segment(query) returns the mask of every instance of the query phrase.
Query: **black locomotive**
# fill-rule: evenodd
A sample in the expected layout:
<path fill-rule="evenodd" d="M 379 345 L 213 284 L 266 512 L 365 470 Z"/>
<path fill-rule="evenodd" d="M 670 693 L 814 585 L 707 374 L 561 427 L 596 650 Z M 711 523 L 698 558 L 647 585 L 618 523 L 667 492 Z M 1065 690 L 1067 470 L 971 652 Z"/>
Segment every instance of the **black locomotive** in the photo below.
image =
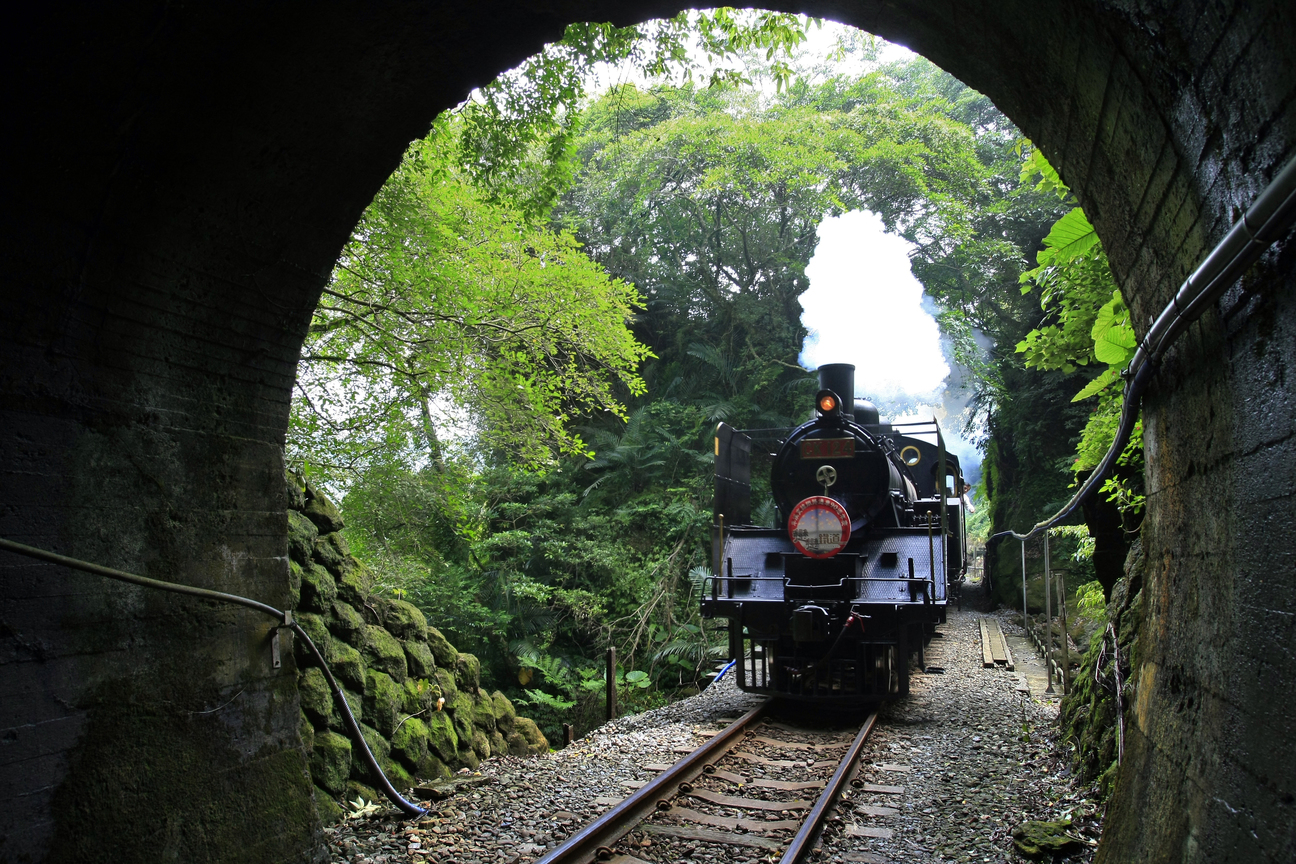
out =
<path fill-rule="evenodd" d="M 872 403 L 854 400 L 854 365 L 833 364 L 820 367 L 814 418 L 793 429 L 743 432 L 720 423 L 715 437 L 716 493 L 712 575 L 701 605 L 704 618 L 728 618 L 729 644 L 738 684 L 744 691 L 847 705 L 907 693 L 910 655 L 921 650 L 966 574 L 964 483 L 957 457 L 947 452 L 937 423 L 884 423 Z M 751 467 L 753 442 L 777 442 L 769 480 L 776 513 L 775 528 L 751 526 Z"/>

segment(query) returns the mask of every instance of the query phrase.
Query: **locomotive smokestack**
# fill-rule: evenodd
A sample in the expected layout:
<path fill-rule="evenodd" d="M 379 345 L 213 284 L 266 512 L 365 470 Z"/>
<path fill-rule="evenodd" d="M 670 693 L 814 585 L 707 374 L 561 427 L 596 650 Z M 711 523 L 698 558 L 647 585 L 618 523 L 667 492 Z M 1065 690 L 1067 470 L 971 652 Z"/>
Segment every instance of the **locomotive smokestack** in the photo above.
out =
<path fill-rule="evenodd" d="M 844 406 L 852 406 L 854 401 L 854 376 L 855 366 L 851 364 L 825 364 L 818 367 L 819 389 L 830 389 L 839 397 Z M 845 410 L 850 413 L 849 407 Z"/>

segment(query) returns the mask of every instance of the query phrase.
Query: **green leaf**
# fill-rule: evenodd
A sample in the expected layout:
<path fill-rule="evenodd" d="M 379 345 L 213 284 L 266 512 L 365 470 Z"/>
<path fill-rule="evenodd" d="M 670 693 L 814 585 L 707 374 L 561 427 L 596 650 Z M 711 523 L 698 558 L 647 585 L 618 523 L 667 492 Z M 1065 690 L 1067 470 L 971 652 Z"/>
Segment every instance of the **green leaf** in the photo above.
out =
<path fill-rule="evenodd" d="M 1072 402 L 1078 402 L 1098 394 L 1120 378 L 1120 366 L 1111 366 L 1083 388 L 1072 398 Z"/>
<path fill-rule="evenodd" d="M 1055 223 L 1043 242 L 1046 249 L 1037 255 L 1037 260 L 1040 265 L 1060 265 L 1076 259 L 1089 252 L 1098 242 L 1098 235 L 1081 208 L 1075 207 Z"/>
<path fill-rule="evenodd" d="M 1091 333 L 1094 343 L 1094 354 L 1099 361 L 1113 365 L 1125 365 L 1132 359 L 1137 343 L 1137 339 L 1130 322 L 1129 312 L 1117 290 L 1111 300 L 1099 309 Z"/>

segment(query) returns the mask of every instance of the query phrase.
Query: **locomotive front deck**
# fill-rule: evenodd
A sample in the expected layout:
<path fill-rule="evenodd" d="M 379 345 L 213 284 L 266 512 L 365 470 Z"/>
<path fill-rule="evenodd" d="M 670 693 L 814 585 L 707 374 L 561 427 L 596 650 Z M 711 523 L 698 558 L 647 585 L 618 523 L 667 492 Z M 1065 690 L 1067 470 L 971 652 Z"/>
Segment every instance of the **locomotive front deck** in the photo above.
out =
<path fill-rule="evenodd" d="M 810 560 L 796 551 L 785 530 L 743 527 L 727 529 L 724 544 L 724 575 L 709 579 L 702 605 L 703 617 L 729 619 L 730 656 L 747 658 L 736 667 L 741 689 L 785 698 L 859 702 L 878 700 L 907 690 L 907 671 L 897 658 L 908 658 L 912 639 L 921 639 L 922 628 L 944 622 L 947 593 L 945 548 L 937 526 L 920 528 L 879 529 L 851 544 L 828 562 Z"/>

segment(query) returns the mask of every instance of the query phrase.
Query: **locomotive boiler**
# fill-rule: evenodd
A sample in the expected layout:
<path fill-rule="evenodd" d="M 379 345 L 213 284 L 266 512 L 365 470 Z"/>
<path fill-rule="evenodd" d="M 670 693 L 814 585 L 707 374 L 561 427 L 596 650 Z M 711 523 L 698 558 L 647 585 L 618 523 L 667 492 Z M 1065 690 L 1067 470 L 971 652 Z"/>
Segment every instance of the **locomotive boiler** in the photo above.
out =
<path fill-rule="evenodd" d="M 854 399 L 854 367 L 845 363 L 821 366 L 812 419 L 790 430 L 736 430 L 721 422 L 715 436 L 716 493 L 712 545 L 712 572 L 701 601 L 703 617 L 726 619 L 738 686 L 748 692 L 847 705 L 908 693 L 910 657 L 916 652 L 921 665 L 924 642 L 945 618 L 946 606 L 966 573 L 964 482 L 957 457 L 947 452 L 937 423 L 885 423 L 872 403 Z M 775 515 L 773 527 L 750 524 L 752 447 L 760 441 L 773 451 L 769 482 Z"/>

